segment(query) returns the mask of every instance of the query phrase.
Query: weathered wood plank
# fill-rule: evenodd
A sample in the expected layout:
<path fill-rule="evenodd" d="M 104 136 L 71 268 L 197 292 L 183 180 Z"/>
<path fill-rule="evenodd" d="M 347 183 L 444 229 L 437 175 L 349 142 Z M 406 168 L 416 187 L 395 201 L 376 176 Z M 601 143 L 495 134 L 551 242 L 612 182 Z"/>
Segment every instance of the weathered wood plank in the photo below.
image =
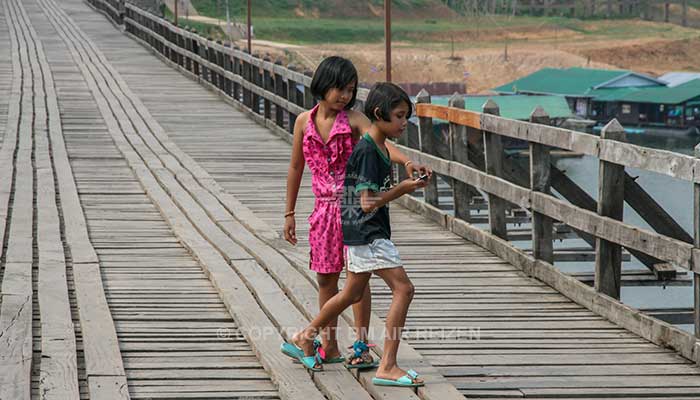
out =
<path fill-rule="evenodd" d="M 532 218 L 532 245 L 533 255 L 536 259 L 540 259 L 551 264 L 554 262 L 553 238 L 553 222 L 551 218 L 533 211 Z M 531 190 L 545 193 L 549 193 L 550 187 L 550 180 L 551 162 L 550 151 L 548 147 L 537 143 L 530 143 L 530 186 Z M 549 118 L 542 108 L 538 107 L 532 114 L 530 118 L 530 122 L 538 124 L 549 125 Z"/>
<path fill-rule="evenodd" d="M 594 286 L 596 290 L 615 299 L 620 299 L 622 256 L 622 249 L 620 245 L 597 237 L 596 246 L 595 281 Z M 622 221 L 624 206 L 624 166 L 611 163 L 604 161 L 600 161 L 598 190 L 598 204 L 597 211 L 599 215 Z M 615 119 L 604 127 L 601 135 L 602 139 L 625 141 L 625 132 L 621 125 Z"/>

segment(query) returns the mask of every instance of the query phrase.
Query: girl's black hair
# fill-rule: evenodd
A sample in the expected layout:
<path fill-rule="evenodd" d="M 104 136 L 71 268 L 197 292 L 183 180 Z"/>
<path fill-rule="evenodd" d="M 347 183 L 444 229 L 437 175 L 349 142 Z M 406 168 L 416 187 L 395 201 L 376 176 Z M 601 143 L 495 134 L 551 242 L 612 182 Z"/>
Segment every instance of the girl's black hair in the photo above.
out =
<path fill-rule="evenodd" d="M 395 84 L 388 82 L 381 82 L 375 84 L 369 93 L 365 103 L 364 112 L 367 117 L 373 122 L 379 119 L 386 121 L 390 120 L 392 110 L 404 101 L 408 106 L 408 113 L 406 118 L 410 118 L 412 114 L 412 103 L 410 98 L 404 90 Z M 377 115 L 374 114 L 377 109 Z"/>
<path fill-rule="evenodd" d="M 313 76 L 310 88 L 312 95 L 318 100 L 322 100 L 328 91 L 334 88 L 341 89 L 345 87 L 349 84 L 355 82 L 355 88 L 351 99 L 344 109 L 351 109 L 354 105 L 356 100 L 358 80 L 358 74 L 356 69 L 350 60 L 337 56 L 332 56 L 324 59 L 317 68 Z"/>

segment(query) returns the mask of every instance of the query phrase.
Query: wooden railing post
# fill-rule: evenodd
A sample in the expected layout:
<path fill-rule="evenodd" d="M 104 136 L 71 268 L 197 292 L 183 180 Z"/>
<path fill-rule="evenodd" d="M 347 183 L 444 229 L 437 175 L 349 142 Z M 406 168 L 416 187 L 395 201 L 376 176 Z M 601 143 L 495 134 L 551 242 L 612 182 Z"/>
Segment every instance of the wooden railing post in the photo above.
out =
<path fill-rule="evenodd" d="M 694 330 L 696 338 L 700 338 L 700 272 L 694 270 L 693 274 L 694 278 Z M 696 248 L 700 248 L 700 183 L 694 183 L 694 215 L 693 219 L 694 225 L 694 244 Z M 700 159 L 700 143 L 695 149 L 695 157 Z M 700 266 L 694 266 L 697 268 Z"/>
<path fill-rule="evenodd" d="M 468 163 L 468 142 L 466 126 L 450 122 L 449 125 L 449 138 L 450 160 L 461 163 Z M 453 201 L 455 217 L 459 218 L 465 221 L 470 221 L 471 190 L 467 184 L 452 178 Z M 464 97 L 458 93 L 454 93 L 448 102 L 448 106 L 460 109 L 464 109 L 465 105 Z"/>
<path fill-rule="evenodd" d="M 271 76 L 272 75 L 268 69 L 264 68 L 263 71 L 263 86 L 266 92 L 273 92 L 274 88 L 274 82 Z M 265 119 L 270 120 L 271 118 L 271 103 L 269 99 L 265 98 L 263 102 L 264 102 L 264 115 Z M 271 58 L 267 56 L 263 60 L 267 62 L 271 62 Z"/>
<path fill-rule="evenodd" d="M 185 48 L 185 38 L 181 31 L 177 33 L 177 41 L 178 41 L 177 45 L 179 49 L 178 54 L 178 64 L 179 66 L 184 68 L 185 65 L 186 53 L 184 50 Z"/>
<path fill-rule="evenodd" d="M 289 78 L 287 80 L 287 98 L 290 102 L 294 104 L 299 105 L 297 82 Z M 288 132 L 293 135 L 294 127 L 297 117 L 298 116 L 289 110 L 288 115 L 289 123 Z M 291 71 L 296 71 L 295 66 L 290 64 L 286 67 Z"/>
<path fill-rule="evenodd" d="M 220 46 L 217 46 L 215 54 L 216 56 L 216 65 L 221 68 L 224 68 L 224 53 L 222 50 L 223 46 L 223 42 L 217 39 L 217 44 Z M 219 90 L 226 93 L 225 84 L 225 75 L 217 71 L 217 81 Z"/>
<path fill-rule="evenodd" d="M 193 37 L 191 40 L 191 47 L 193 55 L 200 55 L 200 46 L 198 40 L 196 39 L 197 31 L 196 29 L 192 29 Z M 200 64 L 198 61 L 198 59 L 193 57 L 192 62 L 193 74 L 198 77 L 200 76 Z"/>
<path fill-rule="evenodd" d="M 533 191 L 548 193 L 550 192 L 550 180 L 551 162 L 549 146 L 531 142 L 529 146 L 530 154 L 530 184 Z M 551 218 L 536 212 L 532 212 L 532 244 L 533 256 L 548 263 L 553 264 L 554 260 L 553 253 L 553 222 Z M 532 123 L 549 125 L 550 119 L 542 107 L 537 107 L 531 115 L 530 120 Z"/>
<path fill-rule="evenodd" d="M 284 81 L 283 76 L 278 72 L 274 72 L 274 93 L 282 98 L 286 98 L 286 91 L 284 88 Z M 284 128 L 284 110 L 281 105 L 276 103 L 275 106 L 275 122 L 278 127 Z M 282 62 L 279 58 L 275 62 L 275 66 L 282 66 Z"/>
<path fill-rule="evenodd" d="M 184 47 L 186 51 L 185 57 L 184 60 L 184 66 L 187 71 L 192 72 L 192 61 L 191 57 L 192 49 L 192 41 L 190 37 L 190 35 L 188 35 L 184 37 Z M 190 33 L 190 28 L 186 26 L 186 31 Z"/>
<path fill-rule="evenodd" d="M 259 53 L 257 53 L 253 56 L 255 63 L 251 63 L 250 68 L 251 71 L 250 80 L 251 83 L 256 86 L 261 87 L 262 74 L 258 65 L 255 65 L 261 58 Z M 256 114 L 261 114 L 260 107 L 260 101 L 261 99 L 259 94 L 252 92 L 252 108 Z"/>
<path fill-rule="evenodd" d="M 172 35 L 173 33 L 170 27 L 161 25 L 162 30 L 161 34 L 163 37 L 162 42 L 162 50 L 165 57 L 172 62 L 174 62 L 174 58 L 172 52 L 170 48 L 166 43 L 172 43 Z M 160 41 L 162 39 L 156 39 Z"/>
<path fill-rule="evenodd" d="M 226 52 L 223 53 L 223 67 L 225 71 L 233 73 L 231 57 L 230 53 L 231 45 L 230 43 L 227 43 L 223 46 L 226 48 Z M 227 96 L 233 97 L 232 90 L 232 81 L 228 76 L 224 76 L 224 90 Z"/>
<path fill-rule="evenodd" d="M 208 61 L 213 65 L 217 65 L 217 54 L 218 52 L 215 45 L 216 43 L 212 38 L 208 38 L 208 53 L 207 51 Z M 210 77 L 210 82 L 214 88 L 219 88 L 219 79 L 218 73 L 216 69 L 211 68 L 209 69 Z"/>
<path fill-rule="evenodd" d="M 200 76 L 201 80 L 205 82 L 209 82 L 209 70 L 206 64 L 202 63 L 200 66 Z M 208 60 L 208 42 L 203 42 L 205 43 L 200 42 L 200 54 L 201 59 L 205 61 Z"/>
<path fill-rule="evenodd" d="M 303 107 L 308 110 L 312 109 L 313 108 L 315 104 L 313 103 L 315 102 L 313 94 L 311 92 L 310 87 L 305 85 L 304 87 L 303 98 Z M 311 77 L 313 73 L 313 72 L 309 70 L 305 70 L 303 74 L 309 77 Z"/>
<path fill-rule="evenodd" d="M 496 177 L 503 177 L 503 149 L 501 136 L 487 131 L 482 131 L 484 147 L 485 165 L 485 172 Z M 492 194 L 488 194 L 488 207 L 490 232 L 494 235 L 503 239 L 507 239 L 506 210 L 506 202 L 502 199 Z M 500 115 L 500 110 L 498 105 L 490 98 L 483 106 L 483 114 Z"/>
<path fill-rule="evenodd" d="M 247 60 L 243 59 L 241 64 L 242 72 L 242 76 L 245 83 L 251 83 L 251 63 Z M 252 93 L 249 87 L 245 87 L 248 85 L 243 85 L 242 87 L 244 104 L 251 110 L 253 109 L 252 98 Z"/>
<path fill-rule="evenodd" d="M 118 23 L 121 25 L 125 24 L 124 23 L 124 16 L 126 12 L 125 4 L 125 0 L 119 0 L 117 9 L 118 13 Z"/>
<path fill-rule="evenodd" d="M 419 117 L 419 125 L 420 147 L 421 151 L 432 155 L 436 154 L 435 143 L 435 139 L 433 131 L 433 122 L 431 117 Z M 436 173 L 424 189 L 424 198 L 425 202 L 436 207 L 439 205 L 439 200 L 437 182 L 437 175 Z M 416 98 L 416 104 L 431 104 L 431 95 L 423 88 L 418 94 Z"/>
<path fill-rule="evenodd" d="M 622 221 L 624 206 L 624 166 L 601 160 L 599 164 L 599 175 L 598 204 L 597 211 L 599 215 Z M 622 254 L 620 245 L 596 237 L 595 290 L 619 300 L 620 296 Z M 604 126 L 601 135 L 602 139 L 621 141 L 625 141 L 625 133 L 623 128 L 616 119 Z"/>
<path fill-rule="evenodd" d="M 241 67 L 241 63 L 239 58 L 235 56 L 235 51 L 232 56 L 232 70 L 233 74 L 239 77 L 242 77 Z M 232 97 L 237 101 L 241 102 L 241 88 L 239 82 L 234 80 L 232 84 L 233 85 L 232 90 Z M 241 51 L 239 47 L 234 45 L 234 50 Z"/>

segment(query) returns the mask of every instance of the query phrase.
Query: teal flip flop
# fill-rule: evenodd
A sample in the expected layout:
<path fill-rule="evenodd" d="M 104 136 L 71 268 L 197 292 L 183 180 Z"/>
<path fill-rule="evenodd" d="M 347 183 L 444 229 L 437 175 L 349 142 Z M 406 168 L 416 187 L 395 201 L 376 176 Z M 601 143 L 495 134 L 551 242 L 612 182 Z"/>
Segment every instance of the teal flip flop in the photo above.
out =
<path fill-rule="evenodd" d="M 299 356 L 304 356 L 303 352 L 300 348 L 293 344 L 288 342 L 283 342 L 280 348 L 280 349 L 282 353 L 291 358 L 296 360 Z"/>
<path fill-rule="evenodd" d="M 291 343 L 285 342 L 280 347 L 281 352 L 289 357 L 294 359 L 301 363 L 305 368 L 314 372 L 319 372 L 323 369 L 315 366 L 318 364 L 322 364 L 320 357 L 317 352 L 311 356 L 305 356 L 302 350 L 298 347 Z"/>
<path fill-rule="evenodd" d="M 416 371 L 412 370 L 407 370 L 407 374 L 395 380 L 379 378 L 375 377 L 372 379 L 372 383 L 377 386 L 383 386 L 406 387 L 420 387 L 426 384 L 423 382 L 417 383 L 413 381 L 420 376 Z"/>

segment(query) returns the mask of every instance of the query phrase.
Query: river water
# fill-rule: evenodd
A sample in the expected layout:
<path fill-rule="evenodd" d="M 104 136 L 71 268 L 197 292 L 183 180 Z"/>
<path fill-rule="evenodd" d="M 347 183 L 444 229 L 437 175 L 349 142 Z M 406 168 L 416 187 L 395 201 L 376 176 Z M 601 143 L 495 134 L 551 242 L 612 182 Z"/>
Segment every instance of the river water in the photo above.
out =
<path fill-rule="evenodd" d="M 655 173 L 628 168 L 627 172 L 632 176 L 638 176 L 637 182 L 691 235 L 693 231 L 693 183 L 679 180 Z M 625 303 L 638 308 L 693 307 L 693 287 L 674 286 L 662 287 L 655 286 L 639 287 L 622 286 L 621 300 Z M 587 157 L 563 159 L 557 161 L 557 166 L 561 169 L 580 186 L 597 199 L 598 181 L 598 159 Z M 652 136 L 645 134 L 627 134 L 627 141 L 638 145 L 671 151 L 689 155 L 694 154 L 694 148 L 700 141 L 699 136 Z M 634 210 L 625 204 L 624 222 L 652 230 Z M 565 271 L 591 271 L 593 267 L 592 263 L 557 263 L 557 267 Z M 624 269 L 640 269 L 644 266 L 633 258 L 631 262 L 625 262 Z M 677 325 L 691 332 L 693 325 Z"/>

